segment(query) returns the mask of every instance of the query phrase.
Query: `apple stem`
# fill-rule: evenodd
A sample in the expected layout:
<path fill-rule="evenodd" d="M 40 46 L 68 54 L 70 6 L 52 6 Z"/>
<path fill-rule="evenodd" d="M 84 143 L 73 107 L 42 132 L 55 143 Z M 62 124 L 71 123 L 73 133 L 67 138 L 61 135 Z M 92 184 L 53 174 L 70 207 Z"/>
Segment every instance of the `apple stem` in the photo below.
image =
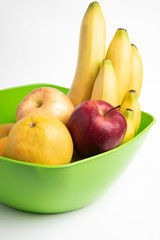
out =
<path fill-rule="evenodd" d="M 112 108 L 105 113 L 104 116 L 105 116 L 110 112 L 116 109 L 120 109 L 121 107 L 121 105 L 119 105 L 115 107 L 113 108 Z"/>

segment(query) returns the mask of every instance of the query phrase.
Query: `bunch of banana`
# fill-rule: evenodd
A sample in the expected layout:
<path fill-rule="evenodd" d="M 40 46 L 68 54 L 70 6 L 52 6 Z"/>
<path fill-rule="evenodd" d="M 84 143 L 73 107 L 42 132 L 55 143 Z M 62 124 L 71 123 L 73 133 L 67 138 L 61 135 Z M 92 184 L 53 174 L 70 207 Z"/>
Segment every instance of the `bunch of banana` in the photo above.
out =
<path fill-rule="evenodd" d="M 91 99 L 104 100 L 110 103 L 115 106 L 121 105 L 121 112 L 126 118 L 128 125 L 126 134 L 124 140 L 121 142 L 123 143 L 127 141 L 135 135 L 138 131 L 141 119 L 141 112 L 140 105 L 138 99 L 142 85 L 143 74 L 143 70 L 142 61 L 140 55 L 136 46 L 130 43 L 127 31 L 125 29 L 119 28 L 116 32 L 109 46 L 106 56 L 106 60 L 103 60 L 100 70 L 94 85 Z M 103 65 L 105 61 L 109 63 L 110 61 L 110 68 L 108 64 Z M 125 110 L 129 108 L 131 110 Z"/>
<path fill-rule="evenodd" d="M 105 19 L 98 2 L 92 2 L 89 6 L 83 18 L 81 25 L 79 45 L 79 49 L 77 65 L 75 75 L 70 89 L 68 93 L 68 96 L 72 102 L 75 107 L 82 102 L 91 98 L 92 91 L 94 82 L 98 73 L 101 64 L 101 60 L 105 58 L 106 46 L 106 28 Z"/>
<path fill-rule="evenodd" d="M 89 6 L 83 18 L 81 25 L 79 44 L 79 49 L 77 65 L 74 78 L 70 89 L 68 93 L 68 96 L 75 107 L 84 101 L 89 99 L 96 100 L 103 100 L 110 103 L 114 106 L 121 105 L 121 111 L 124 115 L 128 123 L 128 129 L 123 142 L 132 137 L 137 133 L 141 119 L 141 112 L 138 100 L 142 86 L 143 72 L 142 60 L 136 46 L 131 43 L 126 29 L 118 28 L 110 44 L 106 54 L 106 28 L 105 19 L 98 2 L 92 2 Z"/>

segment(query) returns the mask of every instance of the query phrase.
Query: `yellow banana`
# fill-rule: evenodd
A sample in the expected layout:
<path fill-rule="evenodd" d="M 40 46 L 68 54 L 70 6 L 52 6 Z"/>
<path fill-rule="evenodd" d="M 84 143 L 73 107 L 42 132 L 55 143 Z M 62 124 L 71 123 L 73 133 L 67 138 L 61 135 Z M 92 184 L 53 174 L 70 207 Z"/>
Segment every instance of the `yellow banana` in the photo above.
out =
<path fill-rule="evenodd" d="M 121 106 L 120 111 L 123 115 L 125 110 L 125 109 L 129 108 L 133 110 L 134 112 L 134 118 L 135 132 L 136 134 L 138 130 L 140 125 L 141 119 L 141 112 L 140 105 L 138 101 L 138 99 L 137 92 L 134 90 L 129 90 L 124 101 Z"/>
<path fill-rule="evenodd" d="M 132 57 L 131 72 L 131 76 L 130 80 L 129 87 L 128 89 L 132 89 L 136 90 L 138 98 L 141 90 L 143 77 L 143 67 L 141 57 L 137 48 L 134 44 L 131 44 L 132 50 Z"/>
<path fill-rule="evenodd" d="M 103 100 L 109 103 L 114 106 L 117 106 L 118 85 L 117 79 L 115 74 L 111 60 L 108 59 L 104 59 L 102 62 L 100 69 L 94 84 L 91 99 L 94 100 Z"/>
<path fill-rule="evenodd" d="M 125 109 L 125 110 L 123 114 L 126 119 L 127 123 L 127 129 L 124 137 L 121 143 L 122 144 L 128 141 L 133 138 L 135 134 L 135 130 L 134 117 L 134 111 L 132 109 L 129 108 Z"/>
<path fill-rule="evenodd" d="M 98 2 L 92 2 L 89 6 L 84 16 L 81 24 L 79 44 L 79 49 L 77 65 L 75 75 L 70 89 L 67 95 L 68 95 L 74 106 L 76 106 L 82 102 L 91 98 L 92 89 L 102 61 L 105 57 L 106 45 L 106 28 L 105 19 Z"/>
<path fill-rule="evenodd" d="M 118 82 L 118 99 L 117 104 L 120 105 L 121 105 L 127 90 L 128 90 L 131 72 L 131 68 L 132 52 L 131 45 L 127 31 L 125 29 L 119 28 L 116 32 L 110 44 L 106 55 L 106 59 L 110 59 L 112 62 Z"/>

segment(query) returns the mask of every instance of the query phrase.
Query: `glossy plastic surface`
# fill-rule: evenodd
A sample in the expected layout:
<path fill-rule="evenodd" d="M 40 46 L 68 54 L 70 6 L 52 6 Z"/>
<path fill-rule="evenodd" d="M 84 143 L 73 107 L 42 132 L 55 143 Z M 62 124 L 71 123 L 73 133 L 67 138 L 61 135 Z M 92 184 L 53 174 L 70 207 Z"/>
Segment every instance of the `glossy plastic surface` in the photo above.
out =
<path fill-rule="evenodd" d="M 123 145 L 104 153 L 69 164 L 58 166 L 46 166 L 27 163 L 14 160 L 2 157 L 0 157 L 0 201 L 1 203 L 14 208 L 25 211 L 41 213 L 55 213 L 71 211 L 81 208 L 93 202 L 111 186 L 118 177 L 126 168 L 133 158 L 148 134 L 148 131 L 155 122 L 155 118 L 148 113 L 142 112 L 142 118 L 140 128 L 138 134 L 134 138 Z M 23 86 L 2 90 L 0 90 L 0 124 L 10 122 L 15 122 L 15 115 L 16 109 L 21 100 L 31 91 L 36 88 L 44 86 L 50 86 L 58 89 L 66 94 L 69 89 L 48 84 L 34 84 L 32 85 Z"/>

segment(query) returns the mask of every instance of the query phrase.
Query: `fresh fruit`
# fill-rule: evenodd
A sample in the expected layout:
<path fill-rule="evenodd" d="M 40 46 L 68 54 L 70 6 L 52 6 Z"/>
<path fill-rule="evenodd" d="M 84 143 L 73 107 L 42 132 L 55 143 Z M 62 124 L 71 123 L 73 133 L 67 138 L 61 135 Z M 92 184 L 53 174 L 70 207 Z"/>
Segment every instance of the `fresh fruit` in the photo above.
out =
<path fill-rule="evenodd" d="M 118 95 L 117 104 L 121 105 L 123 101 L 127 91 L 128 91 L 129 84 L 131 72 L 132 51 L 131 45 L 127 31 L 127 30 L 120 28 L 116 31 L 116 32 L 110 44 L 106 55 L 106 59 L 110 59 L 112 62 L 118 82 Z"/>
<path fill-rule="evenodd" d="M 3 136 L 0 140 L 0 156 L 5 157 L 6 157 L 6 153 L 7 143 L 8 136 L 4 137 Z"/>
<path fill-rule="evenodd" d="M 133 138 L 135 134 L 135 130 L 134 117 L 134 111 L 128 108 L 126 109 L 125 110 L 123 114 L 126 119 L 127 123 L 127 130 L 121 143 L 122 144 L 128 141 Z"/>
<path fill-rule="evenodd" d="M 54 117 L 45 115 L 30 115 L 32 116 L 27 116 L 18 121 L 13 127 L 10 132 L 8 136 L 7 147 L 7 151 L 6 156 L 10 158 L 22 161 L 27 162 L 45 165 L 60 165 L 70 163 L 72 158 L 73 150 L 73 142 L 70 134 L 67 128 L 61 121 Z"/>
<path fill-rule="evenodd" d="M 79 49 L 77 65 L 74 78 L 70 89 L 68 93 L 68 96 L 71 100 L 74 106 L 76 106 L 82 102 L 91 98 L 92 89 L 102 61 L 105 57 L 106 45 L 106 30 L 105 19 L 102 12 L 98 2 L 92 2 L 89 6 L 83 18 L 81 25 L 79 44 Z"/>
<path fill-rule="evenodd" d="M 6 136 L 8 136 L 9 133 L 14 124 L 15 123 L 3 123 L 5 124 L 1 124 L 0 127 L 0 138 L 2 138 Z"/>
<path fill-rule="evenodd" d="M 22 100 L 17 109 L 16 114 L 16 121 L 17 121 L 26 116 L 31 115 L 37 114 L 48 115 L 55 117 L 62 121 L 65 124 L 67 124 L 69 118 L 74 109 L 74 107 L 69 98 L 64 94 L 58 90 L 54 88 L 50 87 L 42 87 L 36 89 L 32 91 Z"/>
<path fill-rule="evenodd" d="M 143 75 L 143 66 L 142 62 L 141 57 L 137 48 L 134 44 L 131 44 L 132 50 L 132 57 L 131 72 L 131 76 L 128 90 L 132 89 L 136 90 L 137 94 L 137 97 L 139 97 L 142 85 Z"/>
<path fill-rule="evenodd" d="M 123 103 L 120 110 L 121 113 L 124 114 L 126 108 L 129 108 L 133 110 L 134 114 L 133 119 L 134 119 L 135 131 L 136 134 L 138 130 L 140 125 L 141 119 L 141 112 L 140 105 L 139 103 L 137 94 L 135 90 L 129 90 L 127 94 L 126 98 Z"/>
<path fill-rule="evenodd" d="M 117 104 L 118 89 L 118 85 L 117 78 L 115 74 L 111 60 L 107 59 L 104 59 L 102 62 L 99 72 L 95 81 L 92 93 L 91 99 L 94 100 L 103 100 L 109 103 L 114 106 L 118 105 Z"/>
<path fill-rule="evenodd" d="M 120 111 L 115 108 L 110 104 L 104 101 L 100 100 L 87 100 L 77 106 L 73 112 L 71 116 L 67 125 L 73 139 L 76 151 L 80 154 L 86 157 L 92 156 L 109 150 L 118 146 L 121 142 L 123 138 L 126 131 L 127 125 L 125 117 L 120 113 Z"/>

